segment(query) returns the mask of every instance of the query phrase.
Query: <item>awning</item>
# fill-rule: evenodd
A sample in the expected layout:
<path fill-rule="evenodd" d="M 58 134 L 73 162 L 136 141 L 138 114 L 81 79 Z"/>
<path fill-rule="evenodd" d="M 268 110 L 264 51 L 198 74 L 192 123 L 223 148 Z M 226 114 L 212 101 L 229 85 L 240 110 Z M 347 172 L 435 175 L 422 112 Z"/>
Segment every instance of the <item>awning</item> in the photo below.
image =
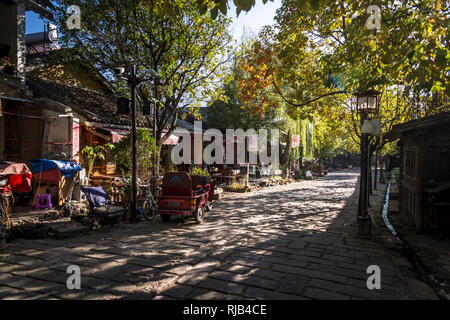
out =
<path fill-rule="evenodd" d="M 175 145 L 179 143 L 179 137 L 173 134 L 172 134 L 164 141 L 163 145 Z"/>
<path fill-rule="evenodd" d="M 128 131 L 118 130 L 109 130 L 112 136 L 112 143 L 116 143 L 120 141 L 127 136 L 129 132 Z"/>

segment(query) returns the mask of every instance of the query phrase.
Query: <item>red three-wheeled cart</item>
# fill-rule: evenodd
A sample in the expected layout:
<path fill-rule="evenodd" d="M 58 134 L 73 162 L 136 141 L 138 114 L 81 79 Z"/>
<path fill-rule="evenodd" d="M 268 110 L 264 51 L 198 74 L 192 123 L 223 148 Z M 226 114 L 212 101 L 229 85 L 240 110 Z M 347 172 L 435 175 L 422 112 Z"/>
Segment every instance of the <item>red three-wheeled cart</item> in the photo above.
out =
<path fill-rule="evenodd" d="M 202 223 L 205 217 L 205 212 L 211 210 L 214 194 L 215 184 L 206 177 L 198 175 L 190 175 L 185 172 L 169 172 L 164 175 L 160 193 L 157 197 L 157 212 L 163 221 L 168 221 L 172 215 L 179 215 L 188 217 L 192 216 L 197 223 Z"/>

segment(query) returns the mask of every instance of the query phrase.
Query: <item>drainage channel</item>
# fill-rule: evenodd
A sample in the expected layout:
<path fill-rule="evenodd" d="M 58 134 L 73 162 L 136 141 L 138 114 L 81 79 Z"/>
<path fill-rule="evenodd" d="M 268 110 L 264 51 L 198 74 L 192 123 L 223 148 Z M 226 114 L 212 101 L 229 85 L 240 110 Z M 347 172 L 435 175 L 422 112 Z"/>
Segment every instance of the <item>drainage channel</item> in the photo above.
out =
<path fill-rule="evenodd" d="M 396 240 L 402 247 L 402 249 L 405 245 L 404 241 L 401 239 L 390 222 L 387 216 L 389 204 L 389 198 L 391 186 L 391 181 L 389 181 L 385 200 L 382 212 L 382 217 L 384 222 L 387 227 L 391 232 L 395 238 Z"/>

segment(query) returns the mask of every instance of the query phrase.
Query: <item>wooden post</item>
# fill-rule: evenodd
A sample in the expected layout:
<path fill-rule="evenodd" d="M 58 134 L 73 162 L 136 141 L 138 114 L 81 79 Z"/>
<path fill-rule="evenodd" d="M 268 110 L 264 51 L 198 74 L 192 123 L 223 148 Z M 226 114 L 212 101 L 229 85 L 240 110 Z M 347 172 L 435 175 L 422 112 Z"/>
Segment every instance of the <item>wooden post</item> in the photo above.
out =
<path fill-rule="evenodd" d="M 378 155 L 379 151 L 377 148 L 375 155 L 375 164 L 374 181 L 374 190 L 378 189 L 377 188 L 377 182 L 378 166 Z"/>

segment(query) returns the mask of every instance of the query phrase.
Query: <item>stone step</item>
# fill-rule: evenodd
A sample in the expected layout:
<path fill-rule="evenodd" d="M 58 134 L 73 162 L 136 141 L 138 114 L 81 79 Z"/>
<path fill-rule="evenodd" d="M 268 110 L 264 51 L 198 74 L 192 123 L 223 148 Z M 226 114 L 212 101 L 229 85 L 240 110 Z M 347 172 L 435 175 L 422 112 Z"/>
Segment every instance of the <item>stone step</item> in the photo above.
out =
<path fill-rule="evenodd" d="M 89 232 L 89 227 L 83 225 L 75 222 L 61 227 L 56 228 L 58 229 L 53 230 L 53 237 L 57 239 L 63 239 L 77 236 L 81 234 Z"/>

